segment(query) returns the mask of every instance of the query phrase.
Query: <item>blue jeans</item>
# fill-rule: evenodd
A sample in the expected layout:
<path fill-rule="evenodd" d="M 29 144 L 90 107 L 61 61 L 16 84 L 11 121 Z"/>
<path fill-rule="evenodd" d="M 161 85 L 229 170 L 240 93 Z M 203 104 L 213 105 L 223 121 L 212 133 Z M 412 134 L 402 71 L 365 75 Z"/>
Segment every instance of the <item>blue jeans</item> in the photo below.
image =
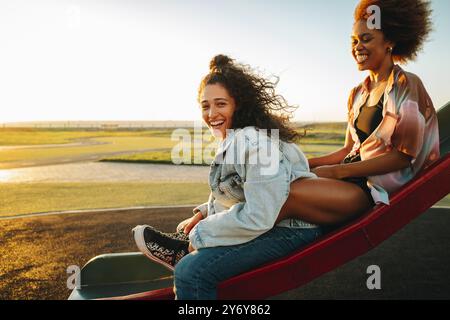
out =
<path fill-rule="evenodd" d="M 192 252 L 181 259 L 175 267 L 174 276 L 174 289 L 177 300 L 208 300 L 217 299 L 217 287 L 220 282 L 264 264 L 287 255 L 302 247 L 318 238 L 322 233 L 320 228 L 306 229 L 279 227 L 274 228 L 255 239 L 249 242 L 239 245 L 205 248 Z"/>

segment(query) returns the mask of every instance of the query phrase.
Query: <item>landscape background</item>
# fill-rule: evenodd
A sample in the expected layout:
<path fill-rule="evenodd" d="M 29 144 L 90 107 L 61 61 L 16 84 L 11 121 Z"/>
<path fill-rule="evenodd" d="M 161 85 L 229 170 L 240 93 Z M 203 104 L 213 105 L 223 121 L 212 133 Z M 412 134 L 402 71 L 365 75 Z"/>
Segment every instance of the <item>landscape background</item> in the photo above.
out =
<path fill-rule="evenodd" d="M 7 127 L 0 129 L 0 257 L 0 299 L 66 299 L 70 292 L 66 287 L 66 268 L 70 265 L 83 265 L 94 256 L 105 253 L 137 251 L 129 230 L 136 225 L 146 223 L 172 233 L 178 222 L 190 216 L 194 205 L 206 202 L 209 192 L 207 181 L 209 167 L 207 161 L 200 165 L 172 165 L 170 156 L 172 147 L 180 141 L 170 139 L 174 129 L 163 126 L 122 128 L 106 123 L 107 128 L 101 126 L 85 128 L 79 126 L 59 128 L 55 126 Z M 321 155 L 333 151 L 344 144 L 346 123 L 313 123 L 299 126 L 298 130 L 305 135 L 298 144 L 308 157 Z M 378 255 L 388 254 L 393 249 L 389 246 L 361 259 L 373 259 Z M 428 223 L 416 224 L 409 228 L 422 228 L 446 216 L 436 214 Z M 436 205 L 449 206 L 450 200 L 448 196 Z M 346 267 L 354 272 L 360 268 L 356 262 Z M 200 138 L 209 143 L 207 131 L 203 130 Z M 320 282 L 335 281 L 333 273 Z M 295 293 L 293 297 L 312 294 L 307 287 L 306 293 Z M 280 298 L 288 298 L 294 293 L 287 293 Z M 393 288 L 392 294 L 404 294 Z M 439 259 L 440 252 L 432 258 Z M 146 210 L 150 206 L 162 206 Z M 107 208 L 112 211 L 97 210 Z M 193 134 L 194 130 L 186 127 Z"/>
<path fill-rule="evenodd" d="M 66 210 L 127 207 L 134 206 L 194 204 L 205 201 L 208 195 L 207 181 L 209 160 L 203 159 L 203 167 L 191 166 L 181 172 L 179 166 L 172 166 L 171 149 L 181 141 L 171 139 L 174 128 L 149 128 L 125 129 L 113 128 L 107 131 L 100 128 L 80 129 L 76 128 L 0 128 L 0 195 L 1 199 L 0 216 L 11 216 L 21 214 Z M 324 124 L 312 124 L 299 129 L 302 133 L 307 129 L 307 134 L 300 140 L 300 147 L 308 157 L 315 156 L 333 151 L 343 145 L 345 130 L 345 123 L 328 123 Z M 215 143 L 206 129 L 201 136 L 203 148 Z M 191 128 L 192 140 L 192 163 L 194 163 L 194 132 Z"/>

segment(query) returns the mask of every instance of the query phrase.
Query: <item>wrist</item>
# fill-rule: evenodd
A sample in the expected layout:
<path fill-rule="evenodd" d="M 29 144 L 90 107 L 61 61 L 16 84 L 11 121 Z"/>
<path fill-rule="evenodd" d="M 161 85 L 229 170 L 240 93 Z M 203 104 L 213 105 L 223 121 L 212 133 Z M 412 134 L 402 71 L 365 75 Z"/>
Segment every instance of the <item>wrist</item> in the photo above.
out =
<path fill-rule="evenodd" d="M 334 171 L 335 169 L 335 175 L 337 178 L 338 179 L 342 179 L 346 178 L 350 176 L 348 173 L 348 166 L 347 166 L 344 164 L 338 164 L 340 165 L 335 165 Z"/>
<path fill-rule="evenodd" d="M 196 213 L 195 211 L 194 217 L 195 219 L 202 220 L 204 217 L 203 213 L 201 211 L 197 211 Z"/>
<path fill-rule="evenodd" d="M 310 169 L 312 169 L 316 167 L 317 167 L 317 163 L 316 158 L 311 158 L 309 159 L 308 160 L 308 164 Z"/>
<path fill-rule="evenodd" d="M 207 214 L 208 209 L 206 204 L 203 204 L 193 209 L 193 215 L 195 216 L 200 213 L 202 217 L 203 218 L 204 218 L 208 215 Z"/>

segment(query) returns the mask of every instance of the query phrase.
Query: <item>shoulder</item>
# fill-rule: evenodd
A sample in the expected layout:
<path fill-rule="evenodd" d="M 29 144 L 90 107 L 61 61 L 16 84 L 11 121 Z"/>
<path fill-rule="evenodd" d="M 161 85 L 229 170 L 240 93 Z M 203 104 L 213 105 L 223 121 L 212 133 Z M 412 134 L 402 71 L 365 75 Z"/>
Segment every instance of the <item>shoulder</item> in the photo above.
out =
<path fill-rule="evenodd" d="M 419 76 L 411 72 L 406 71 L 401 68 L 400 67 L 395 78 L 395 86 L 400 90 L 420 90 L 424 89 L 424 87 L 422 81 Z"/>
<path fill-rule="evenodd" d="M 297 163 L 306 164 L 308 163 L 307 159 L 305 155 L 298 146 L 294 143 L 292 143 L 280 141 L 280 150 L 283 155 L 287 160 L 288 161 L 293 164 Z"/>
<path fill-rule="evenodd" d="M 233 140 L 231 143 L 233 147 L 237 150 L 238 154 L 254 155 L 255 154 L 261 155 L 262 154 L 269 154 L 273 155 L 280 152 L 280 140 L 278 136 L 278 132 L 271 132 L 267 129 L 262 129 L 252 126 L 247 127 L 235 130 Z"/>
<path fill-rule="evenodd" d="M 351 89 L 350 92 L 350 96 L 354 96 L 360 92 L 363 88 L 364 87 L 363 83 L 361 83 Z"/>
<path fill-rule="evenodd" d="M 352 110 L 354 103 L 355 100 L 358 94 L 360 94 L 363 88 L 363 83 L 360 83 L 359 85 L 351 89 L 348 100 L 348 110 L 349 112 Z"/>
<path fill-rule="evenodd" d="M 247 127 L 235 129 L 234 132 L 235 132 L 235 136 L 236 138 L 251 137 L 258 134 L 259 131 L 260 130 L 253 126 L 247 126 Z"/>
<path fill-rule="evenodd" d="M 264 144 L 269 138 L 267 132 L 267 130 L 261 129 L 259 129 L 253 126 L 249 126 L 244 128 L 238 129 L 236 129 L 234 133 L 234 138 L 235 142 L 247 142 L 249 145 L 254 146 L 260 144 Z"/>
<path fill-rule="evenodd" d="M 361 83 L 351 89 L 349 95 L 349 101 L 354 99 L 357 95 L 361 93 L 364 87 L 364 85 L 365 84 Z"/>
<path fill-rule="evenodd" d="M 268 130 L 264 129 L 260 129 L 253 127 L 246 127 L 236 132 L 235 137 L 236 140 L 245 141 L 245 151 L 248 152 L 255 151 L 273 155 L 277 153 L 280 157 L 284 156 L 290 163 L 305 162 L 306 158 L 305 156 L 298 146 L 294 143 L 282 141 L 275 132 L 268 134 Z"/>
<path fill-rule="evenodd" d="M 420 110 L 423 115 L 427 114 L 427 109 L 429 108 L 433 109 L 433 104 L 431 99 L 420 77 L 413 73 L 404 70 L 399 68 L 398 72 L 396 75 L 394 83 L 394 95 L 398 109 L 402 107 L 400 106 L 405 102 L 411 101 L 417 103 Z"/>

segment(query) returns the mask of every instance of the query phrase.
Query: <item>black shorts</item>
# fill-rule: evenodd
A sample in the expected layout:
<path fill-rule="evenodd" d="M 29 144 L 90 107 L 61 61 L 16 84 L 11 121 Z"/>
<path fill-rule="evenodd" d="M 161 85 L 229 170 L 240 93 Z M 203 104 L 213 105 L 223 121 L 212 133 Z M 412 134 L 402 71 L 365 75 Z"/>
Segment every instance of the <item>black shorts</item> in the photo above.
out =
<path fill-rule="evenodd" d="M 375 206 L 375 203 L 371 194 L 370 188 L 367 185 L 367 178 L 365 177 L 351 177 L 347 178 L 344 178 L 343 181 L 346 181 L 354 184 L 360 187 L 364 192 L 368 198 L 372 206 Z"/>
<path fill-rule="evenodd" d="M 375 203 L 371 194 L 370 189 L 367 185 L 367 181 L 368 181 L 366 177 L 348 177 L 341 180 L 346 181 L 355 184 L 361 188 L 367 196 L 372 206 L 375 206 Z M 350 156 L 349 155 L 341 162 L 344 163 L 352 163 L 361 161 L 360 155 L 358 154 L 354 154 L 356 155 Z"/>

